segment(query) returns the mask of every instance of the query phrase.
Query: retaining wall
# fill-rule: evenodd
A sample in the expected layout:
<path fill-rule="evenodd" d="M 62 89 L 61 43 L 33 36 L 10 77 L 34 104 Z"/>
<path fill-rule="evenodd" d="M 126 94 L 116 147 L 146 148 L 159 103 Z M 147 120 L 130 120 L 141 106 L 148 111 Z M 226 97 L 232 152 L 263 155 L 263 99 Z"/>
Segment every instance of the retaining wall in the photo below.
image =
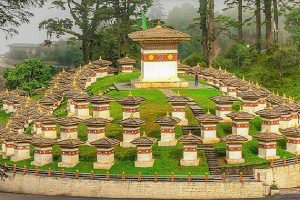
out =
<path fill-rule="evenodd" d="M 191 183 L 183 182 L 152 182 L 110 181 L 83 180 L 63 178 L 44 177 L 31 175 L 26 175 L 16 174 L 14 178 L 6 180 L 0 184 L 0 191 L 8 192 L 34 194 L 45 195 L 58 195 L 79 196 L 92 197 L 115 198 L 137 198 L 170 199 L 205 199 L 252 198 L 256 198 L 263 197 L 269 193 L 269 187 L 264 185 L 262 182 L 214 182 L 202 183 L 196 182 Z"/>

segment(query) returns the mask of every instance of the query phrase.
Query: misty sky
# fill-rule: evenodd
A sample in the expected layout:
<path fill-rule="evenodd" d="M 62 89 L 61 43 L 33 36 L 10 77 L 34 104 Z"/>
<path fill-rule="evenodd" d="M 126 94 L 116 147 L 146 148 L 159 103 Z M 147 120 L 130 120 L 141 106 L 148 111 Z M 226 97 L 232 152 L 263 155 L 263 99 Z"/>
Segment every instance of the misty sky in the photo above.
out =
<path fill-rule="evenodd" d="M 38 44 L 42 42 L 46 37 L 45 31 L 41 31 L 38 29 L 38 25 L 42 20 L 55 17 L 64 18 L 68 17 L 68 13 L 65 11 L 61 11 L 57 9 L 50 9 L 50 4 L 46 5 L 42 8 L 34 8 L 31 10 L 34 14 L 35 16 L 34 17 L 30 19 L 30 23 L 28 24 L 24 24 L 20 27 L 18 28 L 19 34 L 14 36 L 13 37 L 6 40 L 5 36 L 1 31 L 0 34 L 0 54 L 5 53 L 7 50 L 7 45 L 13 43 L 33 43 Z M 198 6 L 198 4 L 199 0 L 160 0 L 168 14 L 169 9 L 170 11 L 174 6 L 183 4 L 184 3 L 190 3 L 194 5 L 194 6 Z M 216 2 L 218 8 L 218 5 L 222 4 L 223 0 L 217 0 Z"/>

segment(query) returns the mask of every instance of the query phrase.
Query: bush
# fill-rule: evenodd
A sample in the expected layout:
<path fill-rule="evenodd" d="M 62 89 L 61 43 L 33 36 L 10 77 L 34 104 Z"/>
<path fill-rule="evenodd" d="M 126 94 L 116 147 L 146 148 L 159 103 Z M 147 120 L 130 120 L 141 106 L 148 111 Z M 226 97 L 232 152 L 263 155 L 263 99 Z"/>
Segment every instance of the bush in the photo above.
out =
<path fill-rule="evenodd" d="M 240 64 L 240 66 L 244 68 L 249 68 L 252 64 L 257 59 L 258 53 L 256 49 L 254 48 L 248 47 L 247 44 L 243 43 L 236 43 L 229 47 L 226 53 L 225 54 L 225 58 L 232 60 L 233 64 L 237 66 L 238 64 L 239 62 Z"/>
<path fill-rule="evenodd" d="M 116 159 L 120 160 L 121 161 L 134 161 L 136 158 L 136 152 L 135 148 L 127 148 L 127 149 L 119 147 L 116 147 L 115 154 Z"/>
<path fill-rule="evenodd" d="M 197 66 L 195 65 L 199 64 L 203 67 L 207 66 L 206 65 L 206 56 L 204 54 L 198 53 L 192 53 L 192 54 L 185 59 L 184 59 L 183 63 L 190 66 Z"/>
<path fill-rule="evenodd" d="M 222 56 L 218 56 L 215 60 L 214 62 L 214 66 L 217 68 L 221 67 L 221 68 L 225 69 L 223 68 L 228 69 L 232 69 L 234 68 L 234 64 L 231 59 L 226 58 Z"/>
<path fill-rule="evenodd" d="M 15 69 L 10 69 L 4 72 L 5 83 L 7 88 L 11 90 L 14 89 L 19 88 L 29 92 L 29 94 L 33 95 L 36 89 L 49 86 L 48 85 L 48 83 L 56 72 L 55 68 L 45 64 L 42 60 L 38 59 L 27 59 L 23 62 L 17 64 Z"/>

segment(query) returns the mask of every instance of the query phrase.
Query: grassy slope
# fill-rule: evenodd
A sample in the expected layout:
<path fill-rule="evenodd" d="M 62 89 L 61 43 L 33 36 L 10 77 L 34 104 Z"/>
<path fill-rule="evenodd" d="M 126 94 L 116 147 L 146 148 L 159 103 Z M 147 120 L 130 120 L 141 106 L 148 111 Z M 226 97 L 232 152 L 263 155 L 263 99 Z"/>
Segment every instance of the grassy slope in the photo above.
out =
<path fill-rule="evenodd" d="M 87 91 L 92 94 L 96 95 L 102 92 L 113 85 L 114 83 L 121 82 L 129 82 L 133 79 L 135 79 L 139 77 L 140 76 L 140 72 L 138 71 L 136 71 L 132 73 L 121 73 L 117 75 L 112 76 L 108 76 L 103 78 L 98 79 L 97 82 L 96 82 L 87 88 Z"/>
<path fill-rule="evenodd" d="M 135 148 L 125 149 L 117 147 L 115 152 L 116 158 L 116 164 L 111 168 L 110 173 L 120 173 L 124 170 L 126 174 L 136 174 L 141 171 L 144 174 L 152 174 L 156 172 L 161 175 L 169 175 L 172 171 L 176 174 L 188 174 L 189 172 L 202 175 L 208 172 L 208 167 L 203 152 L 199 151 L 199 154 L 202 161 L 200 167 L 179 167 L 179 161 L 182 156 L 182 145 L 180 143 L 175 147 L 159 147 L 156 145 L 153 146 L 153 155 L 156 160 L 153 168 L 141 169 L 133 167 L 136 154 Z M 147 100 L 141 104 L 141 117 L 148 122 L 141 127 L 142 131 L 146 131 L 147 135 L 158 138 L 160 137 L 159 130 L 159 126 L 153 122 L 159 117 L 165 115 L 167 111 L 171 111 L 171 107 L 166 101 L 166 96 L 158 90 L 133 90 L 131 94 L 144 97 Z M 179 89 L 181 95 L 192 97 L 200 106 L 206 110 L 215 111 L 215 106 L 213 102 L 209 100 L 209 97 L 219 95 L 220 92 L 207 89 Z M 82 146 L 80 149 L 80 163 L 73 169 L 66 169 L 66 171 L 73 171 L 77 169 L 82 172 L 88 172 L 92 170 L 92 164 L 96 159 L 96 149 L 91 146 Z M 106 127 L 107 136 L 122 139 L 122 129 L 117 123 L 122 117 L 122 106 L 116 102 L 111 102 L 111 115 L 114 119 L 112 123 Z M 135 72 L 134 74 L 121 74 L 117 77 L 108 77 L 98 80 L 96 83 L 89 87 L 89 91 L 94 94 L 101 92 L 112 85 L 119 77 L 123 82 L 127 82 L 134 77 L 138 77 L 139 73 Z M 245 164 L 260 163 L 266 162 L 266 160 L 257 157 L 257 141 L 254 140 L 243 144 L 243 155 L 246 160 Z M 57 166 L 58 161 L 61 159 L 59 146 L 55 145 L 53 148 L 55 163 L 42 167 L 43 170 L 48 168 L 60 170 Z M 231 124 L 219 124 L 217 127 L 217 133 L 219 137 L 231 134 Z M 259 133 L 261 120 L 259 117 L 251 121 L 250 130 L 251 135 Z M 294 156 L 285 151 L 285 140 L 278 141 L 278 153 L 282 158 Z M 66 110 L 66 99 L 55 112 L 55 115 L 62 117 L 67 115 Z M 117 99 L 128 95 L 129 91 L 111 91 L 108 95 Z M 79 136 L 81 140 L 86 141 L 86 125 L 79 125 Z M 219 156 L 224 157 L 226 148 L 224 142 L 216 145 Z M 186 109 L 187 116 L 189 119 L 190 124 L 197 124 L 190 110 Z M 7 115 L 4 111 L 0 111 L 0 123 L 5 123 L 9 115 Z M 29 160 L 18 162 L 17 166 L 30 166 L 31 158 Z M 181 128 L 177 126 L 176 131 L 176 138 L 182 136 Z M 240 101 L 233 105 L 233 110 L 239 110 Z M 93 170 L 97 173 L 105 173 L 105 170 Z M 10 164 L 14 164 L 7 159 L 1 161 Z M 186 76 L 185 79 L 192 79 L 192 76 Z"/>

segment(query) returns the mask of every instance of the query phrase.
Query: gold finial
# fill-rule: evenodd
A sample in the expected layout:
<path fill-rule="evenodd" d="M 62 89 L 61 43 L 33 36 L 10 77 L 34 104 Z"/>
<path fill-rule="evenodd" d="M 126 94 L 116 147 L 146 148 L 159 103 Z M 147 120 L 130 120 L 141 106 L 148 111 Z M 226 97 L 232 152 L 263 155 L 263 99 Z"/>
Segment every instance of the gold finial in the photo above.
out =
<path fill-rule="evenodd" d="M 160 20 L 159 19 L 156 27 L 157 28 L 162 28 Z"/>
<path fill-rule="evenodd" d="M 208 109 L 207 114 L 211 114 L 210 109 Z"/>
<path fill-rule="evenodd" d="M 245 76 L 243 76 L 242 79 L 242 81 L 245 81 Z"/>
<path fill-rule="evenodd" d="M 286 98 L 286 94 L 284 92 L 283 97 L 285 100 Z"/>
<path fill-rule="evenodd" d="M 100 55 L 99 60 L 102 60 L 102 57 Z"/>
<path fill-rule="evenodd" d="M 218 70 L 222 70 L 222 67 L 220 65 Z"/>
<path fill-rule="evenodd" d="M 227 73 L 227 69 L 225 68 L 224 72 Z"/>
<path fill-rule="evenodd" d="M 181 96 L 179 90 L 177 92 L 177 96 Z"/>
<path fill-rule="evenodd" d="M 128 96 L 131 97 L 132 96 L 132 92 L 130 91 Z"/>
<path fill-rule="evenodd" d="M 143 133 L 143 137 L 146 137 L 147 136 L 145 130 Z"/>
<path fill-rule="evenodd" d="M 188 135 L 190 136 L 193 135 L 191 130 L 190 130 Z"/>
<path fill-rule="evenodd" d="M 167 113 L 166 117 L 170 117 L 169 112 L 168 110 Z"/>
<path fill-rule="evenodd" d="M 92 65 L 92 63 L 90 59 L 88 64 L 91 65 Z M 81 64 L 80 67 L 81 69 Z"/>
<path fill-rule="evenodd" d="M 239 111 L 241 112 L 243 109 L 242 105 L 241 104 Z"/>
<path fill-rule="evenodd" d="M 62 72 L 66 72 L 65 71 L 64 67 Z"/>

